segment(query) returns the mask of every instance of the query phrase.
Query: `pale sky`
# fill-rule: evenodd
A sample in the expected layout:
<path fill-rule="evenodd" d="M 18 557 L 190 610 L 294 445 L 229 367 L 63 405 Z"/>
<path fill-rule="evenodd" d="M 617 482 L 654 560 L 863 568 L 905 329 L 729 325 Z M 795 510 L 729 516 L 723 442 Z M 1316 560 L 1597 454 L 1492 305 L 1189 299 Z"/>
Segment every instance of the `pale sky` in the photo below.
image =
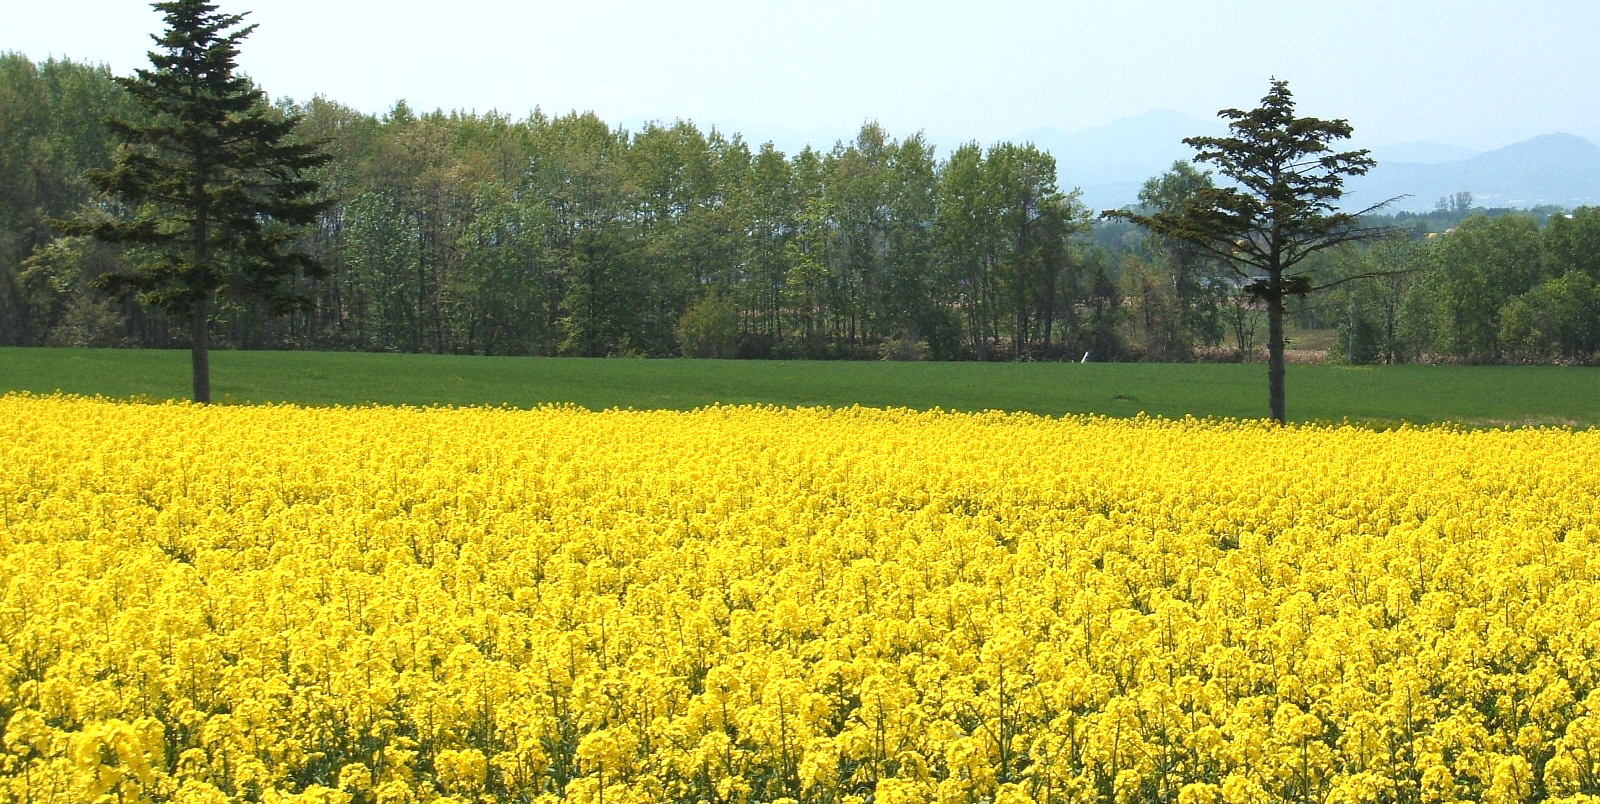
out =
<path fill-rule="evenodd" d="M 894 137 L 924 131 L 937 138 L 993 142 L 1046 126 L 1071 132 L 1160 108 L 1210 119 L 1220 107 L 1254 107 L 1273 76 L 1289 80 L 1301 114 L 1349 119 L 1363 147 L 1426 140 L 1484 150 L 1556 130 L 1600 140 L 1600 4 L 1592 0 L 1390 1 L 1153 0 L 1045 2 L 1014 0 L 823 0 L 803 3 L 714 0 L 531 0 L 220 0 L 220 7 L 260 26 L 243 44 L 240 65 L 274 98 L 321 95 L 366 112 L 382 113 L 403 97 L 414 109 L 496 110 L 521 119 L 537 106 L 550 113 L 591 110 L 610 122 L 681 118 L 737 131 L 759 127 L 851 133 L 865 120 L 878 120 Z M 120 75 L 142 67 L 162 20 L 148 5 L 132 0 L 51 0 L 11 3 L 0 24 L 0 51 L 107 64 Z"/>

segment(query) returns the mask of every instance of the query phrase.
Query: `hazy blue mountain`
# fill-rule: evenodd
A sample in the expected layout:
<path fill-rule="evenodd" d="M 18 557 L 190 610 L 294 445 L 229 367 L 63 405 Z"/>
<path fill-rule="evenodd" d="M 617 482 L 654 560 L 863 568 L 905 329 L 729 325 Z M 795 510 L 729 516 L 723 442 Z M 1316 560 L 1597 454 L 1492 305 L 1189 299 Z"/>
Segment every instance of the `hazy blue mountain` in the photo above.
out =
<path fill-rule="evenodd" d="M 1358 210 L 1397 196 L 1388 211 L 1432 210 L 1439 198 L 1463 191 L 1471 192 L 1476 206 L 1526 208 L 1548 204 L 1571 208 L 1583 205 L 1600 205 L 1600 146 L 1580 136 L 1552 133 L 1482 153 L 1455 146 L 1426 142 L 1407 143 L 1370 149 L 1378 164 L 1369 175 L 1347 180 L 1344 209 Z M 1134 127 L 1143 118 L 1132 118 L 1051 142 L 1063 187 L 1081 186 L 1085 202 L 1097 210 L 1133 204 L 1143 181 L 1167 169 L 1173 160 L 1188 158 L 1193 152 L 1180 144 L 1182 137 L 1219 132 L 1195 128 L 1191 117 L 1186 132 L 1174 137 L 1172 129 L 1185 125 L 1181 119 L 1162 125 L 1158 116 L 1148 130 Z M 1164 135 L 1179 143 L 1178 149 L 1159 145 Z M 1152 156 L 1142 160 L 1134 158 L 1141 148 Z"/>
<path fill-rule="evenodd" d="M 1372 147 L 1369 154 L 1380 163 L 1407 163 L 1434 164 L 1468 159 L 1481 152 L 1466 147 L 1427 141 L 1417 141 Z"/>
<path fill-rule="evenodd" d="M 1467 158 L 1431 164 L 1381 161 L 1369 175 L 1347 182 L 1346 209 L 1361 208 L 1390 197 L 1406 196 L 1389 207 L 1395 210 L 1425 210 L 1433 208 L 1439 198 L 1462 191 L 1471 192 L 1475 206 L 1524 208 L 1547 204 L 1569 207 L 1600 204 L 1600 146 L 1577 135 L 1561 133 L 1543 135 Z"/>
<path fill-rule="evenodd" d="M 1220 121 L 1210 121 L 1169 110 L 1153 111 L 1071 133 L 1049 128 L 1020 133 L 1015 140 L 1030 141 L 1056 158 L 1061 184 L 1070 186 L 1133 182 L 1137 184 L 1169 168 L 1173 161 L 1190 159 L 1194 150 L 1181 141 L 1186 137 L 1223 134 L 1224 128 Z"/>

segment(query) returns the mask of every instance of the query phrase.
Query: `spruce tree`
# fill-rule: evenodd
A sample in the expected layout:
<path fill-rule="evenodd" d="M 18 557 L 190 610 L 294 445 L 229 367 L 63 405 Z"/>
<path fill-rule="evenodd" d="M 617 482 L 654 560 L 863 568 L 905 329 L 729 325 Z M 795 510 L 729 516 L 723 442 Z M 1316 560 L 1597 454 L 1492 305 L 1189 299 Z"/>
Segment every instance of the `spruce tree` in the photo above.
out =
<path fill-rule="evenodd" d="M 256 26 L 241 26 L 243 15 L 225 14 L 204 0 L 174 0 L 152 4 L 165 16 L 166 32 L 153 38 L 159 47 L 148 54 L 153 66 L 119 80 L 143 114 L 107 121 L 121 143 L 110 169 L 85 173 L 91 184 L 107 195 L 112 215 L 86 214 L 62 226 L 67 232 L 88 235 L 126 246 L 127 269 L 105 275 L 97 284 L 105 291 L 136 294 L 140 301 L 187 323 L 191 337 L 194 400 L 210 401 L 209 329 L 219 293 L 261 304 L 277 315 L 307 303 L 293 288 L 295 278 L 325 274 L 314 258 L 294 249 L 298 228 L 314 221 L 329 203 L 316 197 L 320 186 L 306 173 L 329 160 L 316 144 L 297 141 L 292 136 L 299 118 L 272 110 L 264 93 L 237 69 L 238 45 Z"/>

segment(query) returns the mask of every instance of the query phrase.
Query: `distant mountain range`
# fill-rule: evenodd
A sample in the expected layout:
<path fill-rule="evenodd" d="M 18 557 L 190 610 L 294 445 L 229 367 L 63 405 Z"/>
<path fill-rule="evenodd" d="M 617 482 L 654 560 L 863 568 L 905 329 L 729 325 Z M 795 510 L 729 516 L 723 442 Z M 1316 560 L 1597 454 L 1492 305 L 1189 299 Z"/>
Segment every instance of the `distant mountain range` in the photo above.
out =
<path fill-rule="evenodd" d="M 1524 208 L 1549 204 L 1569 208 L 1586 205 L 1600 205 L 1600 146 L 1583 137 L 1555 132 L 1468 157 L 1430 164 L 1414 162 L 1382 161 L 1367 176 L 1347 182 L 1346 209 L 1359 209 L 1395 196 L 1410 195 L 1390 205 L 1397 210 L 1430 210 L 1439 198 L 1461 191 L 1471 192 L 1474 206 Z"/>
<path fill-rule="evenodd" d="M 1411 142 L 1370 148 L 1378 164 L 1370 174 L 1346 182 L 1345 208 L 1355 210 L 1398 196 L 1387 211 L 1425 211 L 1433 209 L 1438 199 L 1464 191 L 1472 194 L 1475 206 L 1526 208 L 1547 204 L 1571 208 L 1583 205 L 1600 205 L 1600 146 L 1575 134 L 1551 133 L 1484 152 L 1437 142 Z M 1094 210 L 1133 204 L 1144 181 L 1169 169 L 1174 161 L 1190 159 L 1194 151 L 1181 142 L 1186 137 L 1226 133 L 1221 120 L 1199 118 L 1169 110 L 1157 110 L 1071 133 L 1052 128 L 1035 129 L 1006 139 L 1013 142 L 1031 142 L 1056 157 L 1060 186 L 1081 189 L 1083 201 Z M 726 133 L 738 132 L 752 145 L 769 141 L 789 155 L 809 145 L 826 152 L 835 142 L 852 140 L 856 132 L 798 131 L 754 125 L 740 121 L 724 121 L 716 127 Z M 944 158 L 964 141 L 933 132 L 924 135 Z M 627 121 L 624 126 L 636 131 L 642 121 Z M 911 132 L 889 131 L 890 136 L 903 137 Z"/>
<path fill-rule="evenodd" d="M 1424 211 L 1433 209 L 1439 198 L 1464 191 L 1472 194 L 1475 206 L 1526 208 L 1547 204 L 1570 208 L 1583 205 L 1600 205 L 1600 146 L 1574 134 L 1551 133 L 1486 152 L 1432 142 L 1415 142 L 1370 148 L 1378 164 L 1368 175 L 1346 181 L 1345 209 L 1361 209 L 1390 198 L 1398 198 L 1385 209 L 1392 211 Z M 1225 134 L 1222 122 L 1201 120 L 1175 112 L 1157 111 L 1070 134 L 1047 128 L 1023 134 L 1017 139 L 1030 141 L 1056 155 L 1061 185 L 1082 188 L 1084 201 L 1096 210 L 1134 203 L 1143 181 L 1170 168 L 1173 161 L 1190 159 L 1194 151 L 1181 143 L 1186 136 Z"/>

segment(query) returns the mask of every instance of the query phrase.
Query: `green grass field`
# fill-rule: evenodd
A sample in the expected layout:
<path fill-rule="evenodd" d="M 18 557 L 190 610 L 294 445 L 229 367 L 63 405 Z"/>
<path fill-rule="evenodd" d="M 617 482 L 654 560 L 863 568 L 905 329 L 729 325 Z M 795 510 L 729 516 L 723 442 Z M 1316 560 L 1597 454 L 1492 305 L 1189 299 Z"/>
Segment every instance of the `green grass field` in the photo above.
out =
<path fill-rule="evenodd" d="M 1256 418 L 1266 413 L 1266 368 L 1261 364 L 938 363 L 569 359 L 295 352 L 217 352 L 213 354 L 213 399 L 225 403 L 293 402 L 301 404 L 476 405 L 532 407 L 548 403 L 572 403 L 586 408 L 689 409 L 715 404 L 824 405 L 1026 411 L 1051 415 L 1067 413 Z M 1534 425 L 1600 426 L 1600 371 L 1582 368 L 1419 366 L 1365 368 L 1291 364 L 1287 375 L 1289 416 L 1295 421 L 1349 421 L 1377 425 L 1450 421 L 1475 426 Z M 0 348 L 0 391 L 60 392 L 134 399 L 183 399 L 190 391 L 188 352 L 179 350 L 107 350 Z"/>

